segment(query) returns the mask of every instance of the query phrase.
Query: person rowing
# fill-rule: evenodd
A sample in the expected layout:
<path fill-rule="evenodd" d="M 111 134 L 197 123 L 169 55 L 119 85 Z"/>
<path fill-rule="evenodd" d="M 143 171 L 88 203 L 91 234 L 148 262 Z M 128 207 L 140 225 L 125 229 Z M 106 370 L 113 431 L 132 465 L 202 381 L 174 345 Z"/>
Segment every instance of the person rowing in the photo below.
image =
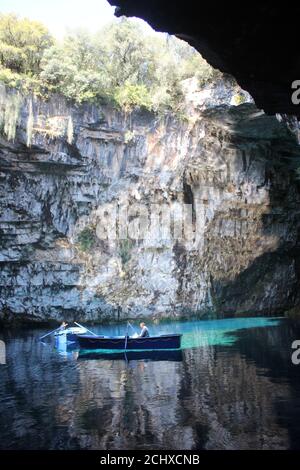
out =
<path fill-rule="evenodd" d="M 139 337 L 143 338 L 145 337 L 149 337 L 150 335 L 149 336 L 149 331 L 147 327 L 144 322 L 141 322 L 140 325 L 141 331 L 139 335 Z"/>
<path fill-rule="evenodd" d="M 67 323 L 64 321 L 63 321 L 59 328 L 60 332 L 61 330 L 65 330 L 67 328 L 68 324 L 69 323 Z"/>

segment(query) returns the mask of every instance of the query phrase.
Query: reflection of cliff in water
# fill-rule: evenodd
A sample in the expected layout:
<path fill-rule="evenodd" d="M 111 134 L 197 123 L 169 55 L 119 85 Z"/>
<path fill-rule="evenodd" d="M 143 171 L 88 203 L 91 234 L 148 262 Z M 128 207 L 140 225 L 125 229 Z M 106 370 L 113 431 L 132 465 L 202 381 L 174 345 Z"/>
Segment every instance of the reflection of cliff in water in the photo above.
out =
<path fill-rule="evenodd" d="M 84 426 L 88 434 L 93 433 L 96 440 L 93 445 L 102 448 L 126 448 L 145 447 L 186 449 L 203 447 L 208 448 L 288 448 L 288 435 L 286 430 L 278 425 L 272 401 L 278 397 L 289 395 L 288 386 L 274 385 L 268 378 L 260 375 L 254 364 L 250 364 L 236 352 L 229 356 L 226 352 L 218 351 L 213 348 L 185 351 L 185 361 L 183 365 L 175 364 L 160 365 L 156 363 L 139 363 L 135 368 L 127 369 L 124 363 L 119 364 L 118 378 L 113 382 L 105 370 L 97 369 L 102 386 L 99 394 L 99 383 L 86 384 L 86 376 L 95 373 L 96 363 L 86 365 L 83 376 L 83 394 L 85 398 L 94 402 L 94 407 L 84 412 L 82 416 Z M 111 393 L 114 398 L 113 406 L 105 405 L 105 395 L 110 402 Z M 83 396 L 78 401 L 83 401 Z"/>
<path fill-rule="evenodd" d="M 292 412 L 299 406 L 300 390 L 296 380 L 300 373 L 290 362 L 290 344 L 299 332 L 291 323 L 285 322 L 281 326 L 241 330 L 236 333 L 236 341 L 232 346 L 217 345 L 183 351 L 183 361 L 148 361 L 102 360 L 94 359 L 66 361 L 36 343 L 33 337 L 8 343 L 9 364 L 0 370 L 0 423 L 2 448 L 32 448 L 147 449 L 201 449 L 260 449 L 300 447 L 297 413 Z M 11 368 L 11 359 L 16 363 Z"/>
<path fill-rule="evenodd" d="M 125 362 L 146 360 L 147 361 L 157 361 L 161 362 L 170 361 L 174 361 L 178 362 L 183 360 L 183 354 L 181 349 L 173 349 L 167 350 L 131 350 L 118 352 L 114 351 L 109 352 L 101 350 L 87 351 L 79 351 L 78 359 L 83 360 L 88 360 L 92 359 L 99 360 L 125 360 Z"/>
<path fill-rule="evenodd" d="M 294 339 L 300 338 L 300 323 L 296 322 L 284 320 L 284 328 L 279 329 L 275 328 L 262 329 L 264 328 L 257 328 L 254 334 L 248 335 L 246 330 L 240 333 L 237 346 L 241 354 L 246 356 L 248 361 L 255 363 L 256 367 L 267 375 L 274 385 L 280 384 L 284 384 L 288 385 L 289 397 L 287 401 L 285 394 L 278 393 L 273 395 L 269 398 L 276 413 L 278 424 L 282 427 L 287 429 L 288 435 L 288 444 L 291 449 L 300 449 L 300 367 L 292 364 L 291 357 L 292 351 L 291 344 Z M 265 344 L 265 348 L 260 347 Z"/>
<path fill-rule="evenodd" d="M 70 397 L 78 392 L 78 374 L 71 363 L 66 363 L 65 360 L 58 361 L 56 352 L 50 350 L 42 343 L 37 341 L 37 335 L 23 333 L 12 339 L 9 334 L 6 339 L 7 351 L 7 357 L 6 366 L 0 366 L 0 449 L 35 449 L 72 448 L 79 446 L 79 440 L 71 438 L 69 430 L 70 420 L 75 413 L 73 409 L 68 407 L 71 401 L 65 396 L 66 388 Z M 59 419 L 57 417 L 59 410 L 64 410 Z"/>
<path fill-rule="evenodd" d="M 287 382 L 282 384 L 271 380 L 273 368 L 278 371 L 278 360 L 282 371 L 282 362 L 289 359 L 280 348 L 277 354 L 273 344 L 279 344 L 282 349 L 285 344 L 285 331 L 278 328 L 256 329 L 257 340 L 256 349 L 268 358 L 263 366 L 259 368 L 251 358 L 251 342 L 253 334 L 245 331 L 249 338 L 246 344 L 242 342 L 231 348 L 211 347 L 185 351 L 183 364 L 147 363 L 139 363 L 127 369 L 125 363 L 118 363 L 118 379 L 112 384 L 109 372 L 114 364 L 104 370 L 99 368 L 96 361 L 88 364 L 82 372 L 81 380 L 86 383 L 86 376 L 98 374 L 102 385 L 101 398 L 95 399 L 97 393 L 94 387 L 84 385 L 84 395 L 95 404 L 93 410 L 85 411 L 82 416 L 87 434 L 95 433 L 95 447 L 108 448 L 179 448 L 289 448 L 288 423 L 278 423 L 276 403 L 291 400 L 291 390 Z M 105 406 L 105 395 L 110 399 L 111 393 L 114 398 L 113 407 Z M 273 355 L 268 356 L 268 347 L 273 351 Z"/>

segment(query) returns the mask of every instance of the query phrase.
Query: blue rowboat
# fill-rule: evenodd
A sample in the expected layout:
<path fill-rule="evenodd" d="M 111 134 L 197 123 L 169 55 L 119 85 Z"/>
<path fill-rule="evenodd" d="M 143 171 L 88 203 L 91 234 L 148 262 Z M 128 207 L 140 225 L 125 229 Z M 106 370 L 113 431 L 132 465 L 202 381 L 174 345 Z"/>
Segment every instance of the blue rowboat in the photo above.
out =
<path fill-rule="evenodd" d="M 172 334 L 166 335 L 144 337 L 131 337 L 127 336 L 116 337 L 100 336 L 78 335 L 77 338 L 80 348 L 83 349 L 124 350 L 154 350 L 177 349 L 181 348 L 181 334 Z"/>

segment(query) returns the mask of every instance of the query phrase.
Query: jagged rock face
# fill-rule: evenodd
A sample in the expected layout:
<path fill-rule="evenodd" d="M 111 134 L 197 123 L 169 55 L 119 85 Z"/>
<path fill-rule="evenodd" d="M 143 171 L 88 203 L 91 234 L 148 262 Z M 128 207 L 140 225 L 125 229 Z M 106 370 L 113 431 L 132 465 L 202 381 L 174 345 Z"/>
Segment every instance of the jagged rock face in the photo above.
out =
<path fill-rule="evenodd" d="M 156 30 L 174 34 L 180 38 L 185 40 L 198 50 L 207 61 L 214 67 L 235 77 L 242 88 L 248 91 L 253 97 L 258 107 L 263 109 L 270 114 L 280 113 L 300 116 L 300 106 L 292 102 L 292 84 L 295 80 L 299 80 L 299 64 L 298 29 L 299 5 L 294 5 L 292 9 L 289 4 L 279 4 L 263 0 L 256 4 L 249 6 L 244 14 L 235 1 L 228 1 L 216 4 L 212 2 L 197 2 L 193 0 L 179 1 L 175 2 L 170 0 L 149 0 L 145 2 L 138 0 L 109 0 L 110 4 L 119 7 L 116 11 L 117 16 L 125 15 L 142 18 L 146 21 Z"/>
<path fill-rule="evenodd" d="M 146 316 L 157 317 L 212 313 L 219 316 L 281 313 L 299 303 L 299 187 L 287 162 L 296 158 L 298 147 L 295 137 L 285 124 L 260 112 L 250 103 L 232 107 L 233 93 L 226 93 L 225 105 L 219 105 L 224 99 L 224 84 L 221 93 L 214 88 L 196 96 L 196 106 L 188 99 L 189 120 L 180 120 L 171 115 L 160 117 L 142 111 L 128 116 L 106 106 L 72 106 L 60 97 L 53 97 L 47 102 L 27 99 L 23 103 L 16 137 L 13 143 L 1 138 L 0 156 L 1 212 L 0 220 L 1 240 L 1 319 L 43 320 L 56 319 L 96 321 Z M 193 227 L 199 243 L 188 248 L 177 238 L 159 236 L 151 245 L 133 241 L 124 245 L 114 239 L 103 240 L 95 236 L 95 228 L 106 204 L 117 203 L 170 206 L 174 201 L 190 204 L 193 210 Z M 78 235 L 87 227 L 92 240 L 87 249 L 80 246 Z M 32 143 L 28 148 L 28 123 L 31 107 L 33 118 Z"/>

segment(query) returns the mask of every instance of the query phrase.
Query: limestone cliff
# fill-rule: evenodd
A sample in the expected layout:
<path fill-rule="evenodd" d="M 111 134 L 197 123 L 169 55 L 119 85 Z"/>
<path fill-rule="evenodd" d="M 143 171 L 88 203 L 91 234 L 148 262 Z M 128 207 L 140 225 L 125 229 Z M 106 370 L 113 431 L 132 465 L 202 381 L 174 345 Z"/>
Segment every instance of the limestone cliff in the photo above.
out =
<path fill-rule="evenodd" d="M 218 316 L 269 314 L 282 313 L 300 303 L 299 286 L 299 211 L 300 193 L 293 169 L 299 150 L 294 134 L 285 123 L 266 115 L 249 102 L 237 105 L 239 101 L 251 101 L 244 93 L 221 82 L 200 91 L 187 84 L 186 103 L 186 116 L 159 116 L 141 111 L 127 115 L 108 106 L 75 106 L 55 95 L 45 102 L 28 96 L 15 105 L 18 109 L 6 129 L 12 140 L 2 135 L 0 143 L 0 226 L 1 242 L 0 265 L 0 318 L 5 321 L 17 319 L 37 321 L 55 319 L 98 321 L 146 316 L 152 317 L 214 314 Z M 96 235 L 97 213 L 109 203 L 126 201 L 130 203 L 169 205 L 175 201 L 191 204 L 193 212 L 193 226 L 200 242 L 189 250 L 176 239 L 161 237 L 152 245 L 130 240 L 123 242 L 99 239 Z M 0 106 L 3 114 L 12 93 L 4 89 Z M 12 128 L 15 123 L 17 128 L 14 140 Z"/>

